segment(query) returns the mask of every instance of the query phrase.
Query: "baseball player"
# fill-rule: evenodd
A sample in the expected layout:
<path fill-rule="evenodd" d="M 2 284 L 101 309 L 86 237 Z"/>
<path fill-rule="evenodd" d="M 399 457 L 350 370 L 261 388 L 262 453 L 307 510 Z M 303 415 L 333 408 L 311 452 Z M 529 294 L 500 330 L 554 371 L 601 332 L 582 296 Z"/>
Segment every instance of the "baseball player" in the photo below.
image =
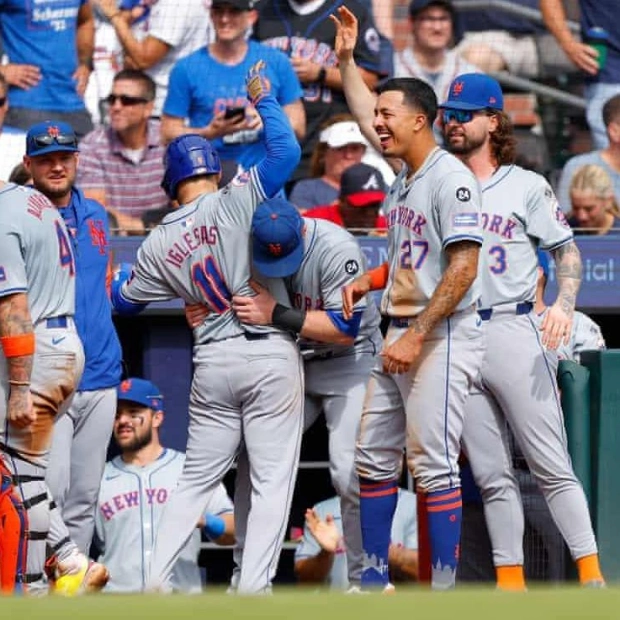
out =
<path fill-rule="evenodd" d="M 102 554 L 100 558 L 110 571 L 111 578 L 106 587 L 105 592 L 141 592 L 146 584 L 146 571 L 150 558 L 154 538 L 162 511 L 175 488 L 184 464 L 184 454 L 160 445 L 159 431 L 164 419 L 164 400 L 158 388 L 148 380 L 137 378 L 127 378 L 118 387 L 118 406 L 114 423 L 113 434 L 121 454 L 107 463 L 99 492 L 96 516 L 96 540 Z M 200 570 L 197 563 L 201 539 L 199 530 L 195 529 L 180 555 L 172 571 L 171 582 L 174 590 L 187 593 L 196 593 L 202 590 Z M 204 529 L 208 536 L 218 544 L 234 544 L 234 527 L 233 508 L 224 486 L 219 484 L 214 498 L 212 512 L 204 515 Z"/>
<path fill-rule="evenodd" d="M 428 514 L 433 588 L 440 589 L 454 587 L 460 534 L 461 498 L 458 462 L 466 399 L 482 360 L 483 340 L 481 322 L 474 308 L 480 294 L 475 283 L 482 235 L 480 216 L 480 195 L 477 180 L 460 161 L 437 146 L 432 129 L 438 105 L 432 88 L 417 78 L 392 79 L 381 86 L 377 100 L 360 78 L 352 53 L 357 34 L 357 19 L 343 6 L 333 18 L 337 26 L 336 47 L 345 92 L 357 122 L 370 140 L 385 156 L 402 159 L 403 165 L 383 204 L 388 226 L 388 262 L 356 279 L 343 289 L 345 317 L 349 317 L 354 303 L 373 289 L 385 288 L 380 310 L 391 319 L 380 361 L 373 369 L 367 388 L 356 455 L 357 472 L 360 477 L 360 507 L 365 560 L 361 586 L 374 586 L 389 591 L 388 558 L 390 526 L 396 503 L 403 448 L 406 444 L 408 466 L 415 477 L 418 501 L 428 506 Z"/>
<path fill-rule="evenodd" d="M 50 512 L 48 490 L 45 481 L 54 421 L 64 412 L 79 382 L 84 364 L 83 350 L 73 319 L 75 308 L 75 261 L 69 234 L 60 215 L 47 198 L 32 188 L 0 183 L 0 456 L 13 477 L 13 482 L 27 510 L 26 539 L 26 555 L 20 558 L 16 580 L 18 587 L 27 592 L 46 591 L 48 585 L 43 577 Z"/>
<path fill-rule="evenodd" d="M 186 303 L 207 305 L 212 312 L 194 332 L 194 370 L 189 409 L 190 422 L 185 464 L 177 489 L 163 511 L 153 552 L 147 589 L 165 589 L 168 576 L 182 548 L 205 509 L 211 511 L 219 483 L 232 464 L 243 438 L 251 466 L 251 505 L 247 521 L 247 536 L 242 558 L 238 591 L 244 594 L 270 591 L 284 536 L 297 469 L 302 431 L 303 377 L 299 352 L 290 333 L 290 321 L 286 315 L 280 317 L 277 326 L 258 327 L 242 325 L 230 308 L 233 294 L 250 294 L 250 222 L 256 206 L 279 191 L 299 160 L 300 150 L 289 123 L 262 74 L 262 63 L 256 64 L 248 75 L 248 97 L 263 118 L 267 156 L 256 166 L 234 178 L 223 190 L 216 190 L 221 163 L 209 141 L 189 133 L 171 142 L 166 151 L 163 185 L 169 196 L 183 207 L 166 217 L 141 245 L 130 280 L 122 269 L 113 285 L 113 303 L 121 311 L 137 311 L 147 302 L 181 297 Z"/>
<path fill-rule="evenodd" d="M 343 537 L 342 521 L 339 498 L 335 496 L 316 504 L 313 508 L 306 511 L 303 537 L 295 552 L 295 572 L 299 582 L 325 584 L 333 589 L 350 590 L 347 574 L 346 541 Z M 418 573 L 418 538 L 415 495 L 404 489 L 399 489 L 397 505 L 392 523 L 389 553 L 389 568 L 392 575 L 398 575 L 403 581 L 416 581 Z"/>
<path fill-rule="evenodd" d="M 523 589 L 523 515 L 516 482 L 508 465 L 510 459 L 502 419 L 506 418 L 576 563 L 581 584 L 604 585 L 585 495 L 573 471 L 568 451 L 556 379 L 558 344 L 569 342 L 575 302 L 581 278 L 581 259 L 572 234 L 549 184 L 539 175 L 514 165 L 515 143 L 510 120 L 503 111 L 503 94 L 497 81 L 483 74 L 463 74 L 453 80 L 447 101 L 441 104 L 445 146 L 464 160 L 481 183 L 484 238 L 480 271 L 481 293 L 479 315 L 485 326 L 486 349 L 479 382 L 467 403 L 467 419 L 462 440 L 483 499 L 494 555 L 498 586 L 503 589 Z M 558 297 L 542 316 L 532 312 L 537 286 L 538 247 L 550 251 L 556 263 Z"/>
<path fill-rule="evenodd" d="M 349 583 L 359 588 L 363 560 L 359 519 L 359 487 L 354 471 L 354 453 L 366 383 L 382 343 L 379 312 L 372 299 L 358 303 L 351 319 L 343 318 L 341 288 L 364 270 L 364 256 L 354 237 L 343 228 L 330 222 L 301 217 L 293 205 L 281 199 L 271 199 L 259 206 L 252 220 L 253 264 L 257 272 L 268 278 L 284 278 L 293 309 L 280 309 L 267 289 L 258 286 L 256 296 L 233 296 L 233 308 L 242 323 L 256 325 L 270 325 L 279 312 L 286 312 L 295 322 L 304 363 L 305 390 L 304 429 L 309 428 L 323 411 L 329 435 L 330 471 L 332 482 L 340 498 L 349 570 Z M 236 499 L 237 511 L 243 510 L 243 501 Z"/>
<path fill-rule="evenodd" d="M 62 575 L 71 575 L 70 582 L 83 576 L 89 590 L 106 584 L 92 582 L 93 575 L 102 573 L 101 568 L 88 563 L 88 555 L 94 530 L 95 506 L 116 407 L 116 390 L 121 374 L 121 348 L 112 319 L 110 302 L 107 290 L 110 258 L 108 247 L 109 230 L 106 211 L 98 201 L 85 198 L 82 192 L 74 186 L 78 161 L 78 145 L 74 130 L 68 123 L 52 120 L 33 125 L 27 133 L 24 164 L 32 179 L 32 184 L 54 204 L 65 222 L 75 258 L 76 292 L 75 322 L 84 348 L 85 366 L 81 380 L 67 413 L 56 421 L 46 480 L 58 509 L 53 512 L 48 543 L 56 561 L 56 571 L 51 571 L 54 561 L 48 562 L 48 570 L 55 573 L 57 587 L 63 584 Z M 67 528 L 57 521 L 59 515 Z"/>

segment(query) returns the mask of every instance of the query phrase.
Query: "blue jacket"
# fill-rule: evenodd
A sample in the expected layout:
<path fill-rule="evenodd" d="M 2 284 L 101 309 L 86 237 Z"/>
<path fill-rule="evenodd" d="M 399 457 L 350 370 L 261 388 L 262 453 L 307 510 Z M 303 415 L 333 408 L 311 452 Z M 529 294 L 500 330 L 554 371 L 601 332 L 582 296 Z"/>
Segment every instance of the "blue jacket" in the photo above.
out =
<path fill-rule="evenodd" d="M 109 231 L 107 214 L 103 206 L 97 201 L 86 198 L 80 190 L 73 188 L 71 202 L 67 208 L 58 208 L 71 235 L 76 265 L 76 304 L 75 321 L 85 354 L 85 367 L 78 391 L 89 391 L 117 386 L 120 382 L 122 353 L 120 343 L 112 319 L 112 308 L 106 288 L 106 279 L 109 260 Z"/>

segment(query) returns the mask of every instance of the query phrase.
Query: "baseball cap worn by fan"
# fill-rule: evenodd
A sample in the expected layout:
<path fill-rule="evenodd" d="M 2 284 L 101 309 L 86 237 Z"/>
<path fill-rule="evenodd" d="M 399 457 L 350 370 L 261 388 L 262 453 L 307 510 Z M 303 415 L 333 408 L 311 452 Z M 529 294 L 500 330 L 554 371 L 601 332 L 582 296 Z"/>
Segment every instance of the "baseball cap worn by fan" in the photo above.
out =
<path fill-rule="evenodd" d="M 384 200 L 386 193 L 386 187 L 381 172 L 376 168 L 367 164 L 361 163 L 349 167 L 341 175 L 340 198 L 347 201 L 351 205 L 355 207 L 364 207 Z"/>
<path fill-rule="evenodd" d="M 331 148 L 340 148 L 349 144 L 361 144 L 366 146 L 367 142 L 361 132 L 357 123 L 353 121 L 343 121 L 334 124 L 324 129 L 319 136 L 319 142 L 327 144 Z"/>
<path fill-rule="evenodd" d="M 448 100 L 438 106 L 444 108 L 462 110 L 479 110 L 488 109 L 503 110 L 503 96 L 500 84 L 493 78 L 487 75 L 480 73 L 470 73 L 457 76 L 452 82 L 449 89 Z"/>
<path fill-rule="evenodd" d="M 26 155 L 31 156 L 35 156 L 64 151 L 69 152 L 78 152 L 78 139 L 70 124 L 61 121 L 49 120 L 31 126 L 26 135 Z"/>
<path fill-rule="evenodd" d="M 264 202 L 256 208 L 252 221 L 252 231 L 253 262 L 260 273 L 267 277 L 286 277 L 296 272 L 301 264 L 304 252 L 303 235 L 303 220 L 296 207 L 284 199 L 275 197 Z"/>
<path fill-rule="evenodd" d="M 145 379 L 132 377 L 121 382 L 117 390 L 117 397 L 119 401 L 129 401 L 152 409 L 155 411 L 163 411 L 163 397 L 160 390 L 151 382 Z"/>
<path fill-rule="evenodd" d="M 411 17 L 415 17 L 423 10 L 429 7 L 435 7 L 442 8 L 449 12 L 454 21 L 454 8 L 450 0 L 412 0 L 409 5 L 409 14 Z"/>
<path fill-rule="evenodd" d="M 210 7 L 214 8 L 228 6 L 241 11 L 249 11 L 254 9 L 255 0 L 213 0 Z"/>

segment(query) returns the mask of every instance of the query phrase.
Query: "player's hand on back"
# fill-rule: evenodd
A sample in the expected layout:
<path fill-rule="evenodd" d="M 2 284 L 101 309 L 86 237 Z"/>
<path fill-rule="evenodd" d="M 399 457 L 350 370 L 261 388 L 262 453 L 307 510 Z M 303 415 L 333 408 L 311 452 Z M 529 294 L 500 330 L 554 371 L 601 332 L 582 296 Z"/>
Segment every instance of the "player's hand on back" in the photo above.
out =
<path fill-rule="evenodd" d="M 193 329 L 201 325 L 210 313 L 210 311 L 208 307 L 202 304 L 185 304 L 185 316 L 189 327 Z"/>
<path fill-rule="evenodd" d="M 251 297 L 237 295 L 233 296 L 233 310 L 241 323 L 257 325 L 271 325 L 273 312 L 276 302 L 268 290 L 255 281 L 250 280 L 249 284 L 256 293 L 256 295 Z"/>
<path fill-rule="evenodd" d="M 349 320 L 353 314 L 355 304 L 366 295 L 370 290 L 371 286 L 370 277 L 366 274 L 364 274 L 351 283 L 342 288 L 343 315 L 346 320 Z"/>
<path fill-rule="evenodd" d="M 330 553 L 335 553 L 337 549 L 341 537 L 332 515 L 328 514 L 323 521 L 314 509 L 307 509 L 305 516 L 306 524 L 310 532 L 322 549 Z"/>
<path fill-rule="evenodd" d="M 573 310 L 569 311 L 557 302 L 547 309 L 541 326 L 542 336 L 542 342 L 548 349 L 555 350 L 561 343 L 568 344 L 570 339 L 573 317 Z"/>
<path fill-rule="evenodd" d="M 18 428 L 25 428 L 36 422 L 36 414 L 34 410 L 32 395 L 28 386 L 11 386 L 9 399 L 8 401 L 7 416 L 9 423 Z"/>
<path fill-rule="evenodd" d="M 246 79 L 247 96 L 252 105 L 256 105 L 259 101 L 271 92 L 271 83 L 265 75 L 265 62 L 261 60 L 254 64 L 249 70 Z"/>
<path fill-rule="evenodd" d="M 337 10 L 338 15 L 330 14 L 330 19 L 334 22 L 336 29 L 334 48 L 335 53 L 340 63 L 348 62 L 352 60 L 355 47 L 358 36 L 358 21 L 354 14 L 345 6 L 340 6 Z"/>

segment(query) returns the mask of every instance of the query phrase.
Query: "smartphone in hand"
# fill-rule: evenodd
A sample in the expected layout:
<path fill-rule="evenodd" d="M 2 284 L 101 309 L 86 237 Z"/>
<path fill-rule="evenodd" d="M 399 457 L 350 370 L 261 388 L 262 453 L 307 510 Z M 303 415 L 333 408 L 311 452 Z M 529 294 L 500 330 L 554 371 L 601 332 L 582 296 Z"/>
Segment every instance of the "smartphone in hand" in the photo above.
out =
<path fill-rule="evenodd" d="M 245 115 L 245 109 L 242 105 L 237 107 L 227 107 L 224 116 L 227 120 L 232 118 Z"/>

